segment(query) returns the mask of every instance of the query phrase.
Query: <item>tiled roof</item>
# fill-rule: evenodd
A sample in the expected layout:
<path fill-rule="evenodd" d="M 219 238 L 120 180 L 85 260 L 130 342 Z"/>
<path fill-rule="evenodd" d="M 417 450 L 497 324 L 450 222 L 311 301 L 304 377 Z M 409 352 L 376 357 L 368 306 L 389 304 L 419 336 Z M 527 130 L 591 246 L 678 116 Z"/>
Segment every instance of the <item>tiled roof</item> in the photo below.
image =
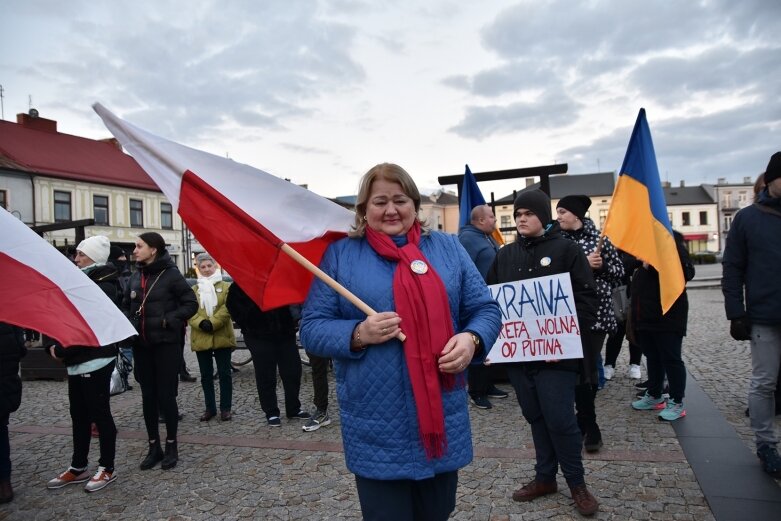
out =
<path fill-rule="evenodd" d="M 20 124 L 0 120 L 0 164 L 7 164 L 7 168 L 60 178 L 149 190 L 160 191 L 157 186 L 132 157 L 122 152 L 112 140 L 99 141 L 52 131 L 32 129 Z"/>
<path fill-rule="evenodd" d="M 670 206 L 681 205 L 712 204 L 715 202 L 702 186 L 693 186 L 691 187 L 664 187 L 663 189 L 666 202 Z"/>
<path fill-rule="evenodd" d="M 569 175 L 555 175 L 550 177 L 551 199 L 559 199 L 568 195 L 583 194 L 590 196 L 599 196 L 612 195 L 615 184 L 615 175 L 611 172 L 604 172 L 600 173 L 596 173 Z M 514 199 L 512 193 L 508 195 L 496 200 L 496 204 L 512 204 Z M 518 190 L 518 193 L 540 188 L 540 183 L 538 182 Z"/>

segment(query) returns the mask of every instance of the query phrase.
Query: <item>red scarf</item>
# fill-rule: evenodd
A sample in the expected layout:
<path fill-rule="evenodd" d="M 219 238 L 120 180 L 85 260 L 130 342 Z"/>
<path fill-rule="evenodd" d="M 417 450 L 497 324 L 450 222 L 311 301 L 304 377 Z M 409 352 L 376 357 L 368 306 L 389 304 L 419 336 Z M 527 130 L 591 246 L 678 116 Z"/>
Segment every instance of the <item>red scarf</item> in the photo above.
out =
<path fill-rule="evenodd" d="M 421 233 L 419 223 L 416 219 L 414 224 L 407 234 L 407 244 L 399 248 L 387 234 L 366 228 L 366 237 L 370 246 L 382 257 L 397 262 L 393 283 L 393 293 L 397 312 L 402 319 L 401 326 L 407 338 L 404 344 L 404 351 L 416 405 L 421 440 L 428 458 L 440 458 L 447 452 L 447 443 L 441 392 L 441 387 L 450 390 L 464 383 L 463 377 L 456 379 L 454 375 L 441 373 L 438 369 L 438 358 L 446 343 L 454 334 L 448 297 L 443 282 L 418 247 Z"/>

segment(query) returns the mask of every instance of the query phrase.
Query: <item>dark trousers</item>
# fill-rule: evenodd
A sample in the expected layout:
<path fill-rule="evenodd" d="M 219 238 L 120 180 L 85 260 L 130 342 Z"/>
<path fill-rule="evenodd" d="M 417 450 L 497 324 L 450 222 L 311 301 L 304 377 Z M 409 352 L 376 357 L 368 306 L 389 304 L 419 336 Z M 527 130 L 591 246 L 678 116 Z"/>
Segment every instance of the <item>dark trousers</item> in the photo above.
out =
<path fill-rule="evenodd" d="M 455 508 L 455 503 L 458 480 L 458 471 L 437 474 L 432 478 L 421 480 L 377 480 L 356 476 L 356 485 L 364 521 L 442 521 L 447 520 Z"/>
<path fill-rule="evenodd" d="M 673 332 L 660 332 L 643 330 L 637 332 L 637 340 L 646 358 L 649 385 L 646 391 L 653 397 L 661 397 L 663 390 L 665 373 L 668 380 L 670 398 L 681 404 L 685 394 L 686 378 L 686 371 L 682 356 L 682 343 L 683 337 Z"/>
<path fill-rule="evenodd" d="M 113 469 L 115 456 L 117 431 L 110 408 L 110 378 L 115 364 L 112 360 L 108 365 L 90 373 L 68 376 L 68 390 L 70 413 L 72 421 L 73 454 L 71 464 L 73 468 L 81 469 L 88 467 L 88 458 L 91 440 L 91 424 L 95 422 L 99 435 L 100 454 L 99 465 L 109 469 Z"/>
<path fill-rule="evenodd" d="M 179 344 L 159 344 L 151 345 L 139 338 L 134 346 L 135 376 L 141 387 L 143 413 L 149 440 L 160 440 L 158 415 L 162 413 L 165 418 L 167 439 L 172 441 L 176 440 L 178 428 L 178 410 L 176 399 L 178 388 L 178 374 L 181 361 L 181 348 Z"/>
<path fill-rule="evenodd" d="M 575 372 L 553 369 L 540 369 L 522 364 L 508 364 L 507 373 L 515 392 L 524 417 L 530 425 L 536 454 L 535 479 L 542 482 L 555 482 L 559 466 L 569 486 L 573 487 L 584 483 L 584 471 L 581 454 L 582 443 L 583 439 L 577 423 L 574 408 L 575 386 L 578 376 Z"/>
<path fill-rule="evenodd" d="M 0 481 L 10 480 L 12 466 L 10 458 L 10 443 L 8 426 L 10 413 L 4 412 L 0 414 Z"/>
<path fill-rule="evenodd" d="M 598 432 L 598 428 L 595 401 L 599 385 L 588 383 L 576 385 L 575 392 L 576 416 L 579 429 L 584 435 L 590 432 L 594 433 Z"/>
<path fill-rule="evenodd" d="M 311 366 L 314 396 L 313 401 L 317 410 L 324 411 L 328 409 L 328 395 L 329 391 L 328 384 L 328 370 L 330 362 L 330 358 L 325 358 L 307 353 Z"/>
<path fill-rule="evenodd" d="M 286 416 L 296 415 L 301 409 L 299 395 L 302 372 L 302 368 L 294 333 L 278 335 L 262 334 L 247 330 L 243 331 L 245 342 L 252 355 L 257 389 L 261 407 L 267 418 L 280 415 L 276 392 L 277 370 L 281 378 L 284 391 Z"/>
<path fill-rule="evenodd" d="M 219 380 L 220 394 L 220 411 L 231 411 L 232 405 L 232 389 L 231 348 L 220 348 L 218 349 L 203 351 L 197 351 L 196 355 L 200 370 L 201 376 L 201 383 L 204 395 L 205 405 L 206 410 L 216 414 L 216 402 L 213 373 L 213 367 L 212 358 L 216 361 Z"/>
<path fill-rule="evenodd" d="M 616 332 L 609 335 L 606 344 L 606 353 L 605 364 L 615 368 L 617 359 L 620 353 L 626 333 L 626 322 L 618 322 L 618 328 Z M 642 354 L 641 348 L 630 341 L 629 342 L 630 365 L 640 365 Z"/>
<path fill-rule="evenodd" d="M 473 364 L 468 366 L 467 377 L 469 394 L 473 397 L 485 397 L 487 394 L 491 384 L 490 371 L 490 367 L 480 364 L 479 365 Z"/>

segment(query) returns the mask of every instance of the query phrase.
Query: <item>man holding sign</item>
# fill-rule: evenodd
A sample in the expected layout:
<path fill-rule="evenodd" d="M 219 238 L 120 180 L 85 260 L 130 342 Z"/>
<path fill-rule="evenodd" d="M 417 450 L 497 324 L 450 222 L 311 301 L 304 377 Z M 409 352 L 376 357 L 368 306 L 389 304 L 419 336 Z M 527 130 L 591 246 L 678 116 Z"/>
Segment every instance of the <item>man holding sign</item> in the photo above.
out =
<path fill-rule="evenodd" d="M 598 509 L 598 501 L 586 488 L 581 454 L 582 438 L 574 412 L 575 387 L 582 362 L 582 349 L 578 341 L 580 328 L 589 328 L 595 323 L 598 300 L 594 279 L 586 257 L 578 245 L 560 236 L 558 223 L 551 220 L 551 206 L 549 197 L 539 189 L 519 194 L 514 203 L 514 215 L 519 236 L 515 242 L 501 249 L 487 275 L 487 281 L 506 319 L 498 340 L 487 356 L 487 362 L 508 362 L 507 374 L 515 390 L 523 414 L 530 425 L 536 453 L 535 479 L 513 493 L 513 499 L 520 502 L 529 501 L 557 491 L 556 476 L 560 465 L 578 511 L 583 515 L 593 515 Z M 523 280 L 522 288 L 510 283 Z M 514 336 L 516 349 L 507 341 Z"/>

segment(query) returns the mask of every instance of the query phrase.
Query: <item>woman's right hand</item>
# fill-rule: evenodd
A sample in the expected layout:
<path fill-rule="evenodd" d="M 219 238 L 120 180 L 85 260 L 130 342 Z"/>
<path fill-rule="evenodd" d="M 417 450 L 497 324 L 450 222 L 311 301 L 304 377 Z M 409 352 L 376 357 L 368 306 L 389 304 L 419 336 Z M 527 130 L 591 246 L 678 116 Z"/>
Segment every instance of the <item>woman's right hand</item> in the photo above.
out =
<path fill-rule="evenodd" d="M 377 344 L 385 342 L 397 336 L 401 331 L 400 327 L 401 319 L 397 313 L 393 312 L 382 312 L 367 317 L 364 321 L 359 324 L 358 331 L 361 341 L 364 345 Z"/>

